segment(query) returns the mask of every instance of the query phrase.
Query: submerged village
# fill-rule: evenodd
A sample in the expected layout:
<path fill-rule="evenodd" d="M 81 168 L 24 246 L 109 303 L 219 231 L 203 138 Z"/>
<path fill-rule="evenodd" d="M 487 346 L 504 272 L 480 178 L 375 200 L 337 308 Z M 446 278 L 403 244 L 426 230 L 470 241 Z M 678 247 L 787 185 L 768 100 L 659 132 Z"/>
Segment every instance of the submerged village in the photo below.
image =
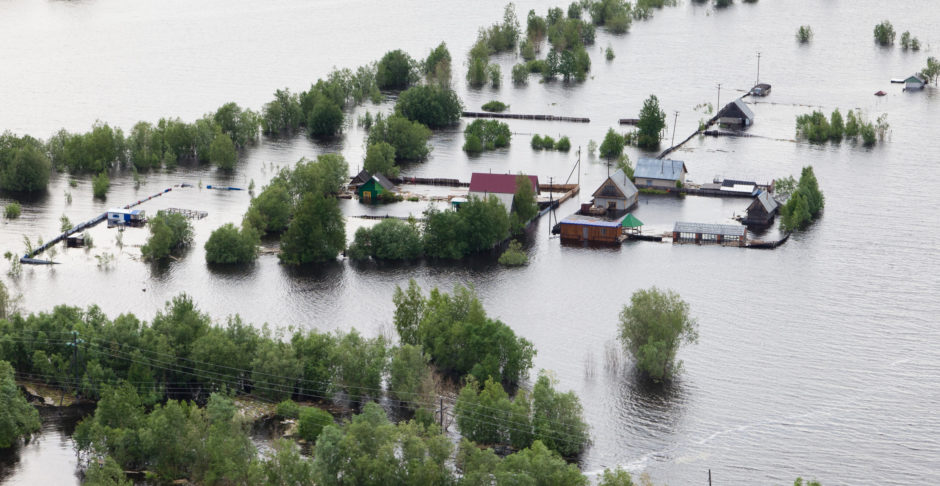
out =
<path fill-rule="evenodd" d="M 59 118 L 43 108 L 35 92 L 60 90 L 55 83 L 27 91 L 14 80 L 0 81 L 0 141 L 0 253 L 0 484 L 540 485 L 791 484 L 930 484 L 940 446 L 929 388 L 936 388 L 932 325 L 934 245 L 910 235 L 937 226 L 914 209 L 936 202 L 933 193 L 909 193 L 905 170 L 936 176 L 931 159 L 937 141 L 921 132 L 936 124 L 939 69 L 930 18 L 901 6 L 890 21 L 845 1 L 796 11 L 756 0 L 579 0 L 564 6 L 534 2 L 450 6 L 438 26 L 403 17 L 397 7 L 349 2 L 344 13 L 289 0 L 283 4 L 182 5 L 173 26 L 161 25 L 166 7 L 108 0 L 96 4 L 0 5 L 0 28 L 14 45 L 11 66 L 51 57 L 58 66 L 74 55 L 13 42 L 38 31 L 124 59 L 144 59 L 170 75 L 139 89 L 154 98 L 133 104 L 115 82 L 96 88 L 76 65 L 75 105 Z M 201 81 L 220 68 L 197 51 L 217 49 L 190 34 L 205 13 L 225 11 L 233 25 L 209 30 L 244 55 L 245 74 L 217 90 L 264 89 L 262 97 L 217 104 Z M 255 34 L 301 40 L 311 51 L 294 65 L 260 55 L 249 41 Z M 342 47 L 326 36 L 353 15 L 361 17 L 362 46 Z M 838 87 L 806 72 L 831 60 Z M 140 74 L 109 62 L 96 68 L 116 78 Z M 96 29 L 131 46 L 101 48 Z M 316 18 L 317 29 L 294 30 L 293 19 Z M 175 79 L 177 63 L 200 83 Z M 906 227 L 889 220 L 904 213 Z"/>

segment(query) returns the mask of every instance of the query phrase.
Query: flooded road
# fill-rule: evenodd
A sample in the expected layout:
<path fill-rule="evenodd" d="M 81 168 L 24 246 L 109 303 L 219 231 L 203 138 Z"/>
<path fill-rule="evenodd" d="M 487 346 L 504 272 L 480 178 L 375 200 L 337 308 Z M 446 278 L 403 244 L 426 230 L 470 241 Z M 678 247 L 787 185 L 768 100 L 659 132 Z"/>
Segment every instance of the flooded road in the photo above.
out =
<path fill-rule="evenodd" d="M 559 219 L 577 210 L 606 176 L 607 166 L 585 151 L 621 118 L 635 117 L 647 96 L 657 94 L 671 124 L 678 110 L 677 141 L 692 133 L 706 115 L 693 107 L 716 102 L 719 82 L 723 104 L 754 84 L 760 50 L 760 80 L 774 85 L 770 97 L 747 101 L 757 117 L 749 138 L 695 138 L 670 157 L 686 161 L 691 181 L 707 182 L 716 176 L 765 182 L 813 166 L 827 201 L 821 220 L 774 251 L 633 242 L 615 249 L 562 245 L 542 218 L 527 237 L 528 267 L 507 269 L 488 256 L 457 263 L 377 264 L 345 261 L 299 270 L 280 266 L 275 255 L 265 255 L 248 268 L 220 271 L 206 266 L 202 246 L 215 227 L 240 220 L 250 202 L 248 193 L 201 190 L 198 183 L 260 187 L 281 167 L 321 153 L 341 151 L 354 171 L 361 164 L 363 131 L 350 122 L 341 140 L 324 145 L 302 137 L 264 141 L 245 152 L 231 175 L 203 166 L 148 174 L 138 190 L 129 175 L 113 178 L 107 201 L 92 200 L 90 178 L 55 174 L 46 195 L 22 201 L 23 216 L 0 223 L 0 251 L 21 251 L 23 236 L 48 238 L 57 232 L 62 213 L 75 222 L 184 182 L 198 187 L 176 190 L 141 207 L 150 213 L 170 206 L 208 211 L 209 217 L 195 222 L 196 244 L 178 261 L 155 266 L 139 261 L 146 230 L 126 230 L 118 248 L 115 230 L 95 227 L 93 250 L 59 250 L 57 266 L 24 268 L 19 278 L 2 277 L 28 311 L 45 311 L 58 304 L 98 305 L 111 316 L 128 311 L 149 319 L 172 297 L 184 291 L 219 322 L 235 312 L 251 323 L 330 330 L 356 328 L 373 335 L 392 322 L 394 288 L 413 277 L 425 288 L 473 284 L 490 312 L 536 345 L 536 370 L 548 369 L 581 398 L 594 441 L 580 464 L 587 473 L 618 465 L 649 473 L 657 484 L 704 484 L 710 468 L 716 484 L 791 484 L 795 476 L 815 477 L 825 484 L 930 485 L 940 470 L 940 325 L 940 262 L 937 182 L 940 178 L 940 89 L 906 92 L 888 80 L 918 72 L 940 48 L 940 10 L 928 0 L 884 4 L 875 0 L 738 4 L 720 11 L 689 2 L 663 10 L 619 38 L 598 30 L 590 79 L 581 84 L 543 83 L 472 90 L 465 87 L 463 59 L 479 27 L 502 19 L 502 1 L 454 4 L 439 10 L 418 2 L 142 2 L 96 1 L 0 3 L 0 62 L 21 72 L 0 77 L 0 129 L 46 137 L 58 129 L 87 130 L 96 118 L 128 130 L 136 121 L 176 115 L 190 121 L 230 100 L 258 110 L 278 87 L 300 91 L 335 67 L 356 67 L 399 47 L 420 58 L 443 39 L 454 57 L 454 85 L 469 111 L 494 98 L 510 104 L 512 112 L 591 117 L 589 124 L 511 120 L 512 147 L 469 158 L 462 150 L 462 128 L 434 133 L 431 159 L 404 169 L 406 175 L 468 179 L 473 171 L 526 172 L 559 182 L 567 178 L 577 155 L 531 150 L 531 134 L 567 135 L 582 152 L 580 196 L 559 208 Z M 678 381 L 665 389 L 644 387 L 628 368 L 606 368 L 605 347 L 615 339 L 618 312 L 634 290 L 654 285 L 678 291 L 699 319 L 700 342 L 679 352 L 685 368 Z M 892 129 L 886 141 L 870 149 L 853 142 L 817 145 L 794 141 L 794 117 L 819 108 L 827 114 L 837 107 L 843 112 L 858 107 L 872 120 L 886 112 Z M 42 470 L 54 484 L 75 484 L 73 451 L 66 432 L 49 431 L 0 465 L 1 484 L 34 484 Z M 636 214 L 653 232 L 669 229 L 675 221 L 730 222 L 749 200 L 642 196 Z M 910 30 L 926 46 L 918 53 L 873 45 L 871 28 L 887 16 L 899 32 Z M 344 214 L 420 214 L 426 202 L 369 207 L 343 200 Z M 392 109 L 394 101 L 359 107 L 346 118 Z M 796 28 L 811 24 L 816 36 L 808 46 L 795 42 Z M 517 2 L 520 19 L 532 7 L 542 13 L 555 3 Z M 507 77 L 516 57 L 496 57 Z M 348 238 L 367 220 L 348 218 Z M 610 44 L 618 56 L 608 63 L 599 50 Z M 632 161 L 646 154 L 628 148 Z M 14 198 L 0 193 L 0 206 Z"/>

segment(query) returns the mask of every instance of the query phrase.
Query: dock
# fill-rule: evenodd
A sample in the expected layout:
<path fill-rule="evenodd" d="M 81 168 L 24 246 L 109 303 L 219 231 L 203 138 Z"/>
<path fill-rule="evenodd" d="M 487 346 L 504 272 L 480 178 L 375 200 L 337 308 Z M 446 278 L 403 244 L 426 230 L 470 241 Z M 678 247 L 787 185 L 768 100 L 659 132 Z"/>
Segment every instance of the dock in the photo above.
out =
<path fill-rule="evenodd" d="M 469 118 L 487 118 L 510 119 L 527 120 L 550 121 L 556 121 L 580 123 L 590 123 L 590 119 L 585 117 L 574 117 L 550 115 L 528 114 L 496 113 L 486 112 L 462 112 L 462 117 Z"/>

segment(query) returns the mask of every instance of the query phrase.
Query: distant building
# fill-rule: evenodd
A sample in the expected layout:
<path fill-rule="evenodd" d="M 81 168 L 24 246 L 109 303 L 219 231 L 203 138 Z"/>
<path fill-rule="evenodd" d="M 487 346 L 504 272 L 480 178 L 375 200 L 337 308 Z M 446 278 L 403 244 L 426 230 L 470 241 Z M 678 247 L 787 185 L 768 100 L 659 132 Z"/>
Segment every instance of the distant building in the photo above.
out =
<path fill-rule="evenodd" d="M 677 182 L 684 185 L 687 172 L 685 164 L 681 161 L 668 159 L 640 158 L 637 163 L 637 166 L 634 172 L 634 180 L 636 187 L 660 189 L 669 191 L 676 190 L 677 186 Z"/>
<path fill-rule="evenodd" d="M 710 243 L 733 246 L 746 246 L 746 227 L 741 225 L 712 224 L 683 222 L 676 222 L 674 226 L 673 235 L 673 243 L 693 243 L 697 244 Z"/>
<path fill-rule="evenodd" d="M 761 83 L 756 85 L 751 89 L 750 93 L 751 95 L 764 97 L 770 94 L 771 90 L 771 84 Z"/>
<path fill-rule="evenodd" d="M 919 74 L 914 74 L 904 80 L 905 87 L 904 90 L 920 90 L 924 88 L 927 84 L 925 79 Z"/>
<path fill-rule="evenodd" d="M 751 109 L 739 98 L 723 107 L 718 114 L 718 123 L 726 125 L 734 125 L 749 126 L 753 124 L 755 116 Z"/>
<path fill-rule="evenodd" d="M 112 208 L 107 211 L 107 222 L 109 226 L 119 225 L 132 226 L 138 226 L 142 225 L 146 222 L 145 211 L 143 210 L 119 208 Z"/>
<path fill-rule="evenodd" d="M 746 224 L 763 225 L 770 224 L 773 220 L 775 215 L 779 208 L 779 203 L 766 191 L 760 191 L 747 209 L 747 217 L 742 221 Z"/>
<path fill-rule="evenodd" d="M 360 202 L 365 203 L 373 203 L 380 202 L 385 194 L 395 194 L 395 185 L 381 174 L 373 174 L 370 179 L 358 187 L 357 192 Z"/>
<path fill-rule="evenodd" d="M 349 185 L 351 189 L 358 189 L 358 187 L 367 182 L 371 179 L 371 174 L 364 169 L 355 176 L 351 180 Z"/>
<path fill-rule="evenodd" d="M 491 196 L 495 197 L 501 201 L 507 210 L 507 213 L 511 211 L 513 201 L 516 190 L 516 181 L 517 175 L 509 174 L 472 173 L 469 189 L 469 196 L 478 198 L 484 200 Z M 539 194 L 539 185 L 537 176 L 525 176 L 530 180 L 534 193 Z"/>
<path fill-rule="evenodd" d="M 637 204 L 638 195 L 638 191 L 636 187 L 630 180 L 621 168 L 608 177 L 594 193 L 594 206 L 597 208 L 602 208 L 608 211 L 615 212 L 627 211 Z"/>
<path fill-rule="evenodd" d="M 574 214 L 565 218 L 559 223 L 560 231 L 560 235 L 563 240 L 586 242 L 609 243 L 617 243 L 621 240 L 622 230 L 621 224 L 624 218 L 614 219 L 614 220 L 579 214 Z"/>

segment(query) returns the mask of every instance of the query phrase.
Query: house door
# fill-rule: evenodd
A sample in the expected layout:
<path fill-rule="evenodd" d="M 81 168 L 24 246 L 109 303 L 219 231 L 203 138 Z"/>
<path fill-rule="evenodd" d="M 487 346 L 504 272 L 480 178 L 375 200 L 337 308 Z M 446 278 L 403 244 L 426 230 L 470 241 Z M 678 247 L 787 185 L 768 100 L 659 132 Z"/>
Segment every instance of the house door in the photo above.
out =
<path fill-rule="evenodd" d="M 363 191 L 362 195 L 362 199 L 366 202 L 371 202 L 371 191 Z"/>
<path fill-rule="evenodd" d="M 589 236 L 589 228 L 585 227 L 582 230 L 582 239 L 586 241 L 588 240 Z"/>

